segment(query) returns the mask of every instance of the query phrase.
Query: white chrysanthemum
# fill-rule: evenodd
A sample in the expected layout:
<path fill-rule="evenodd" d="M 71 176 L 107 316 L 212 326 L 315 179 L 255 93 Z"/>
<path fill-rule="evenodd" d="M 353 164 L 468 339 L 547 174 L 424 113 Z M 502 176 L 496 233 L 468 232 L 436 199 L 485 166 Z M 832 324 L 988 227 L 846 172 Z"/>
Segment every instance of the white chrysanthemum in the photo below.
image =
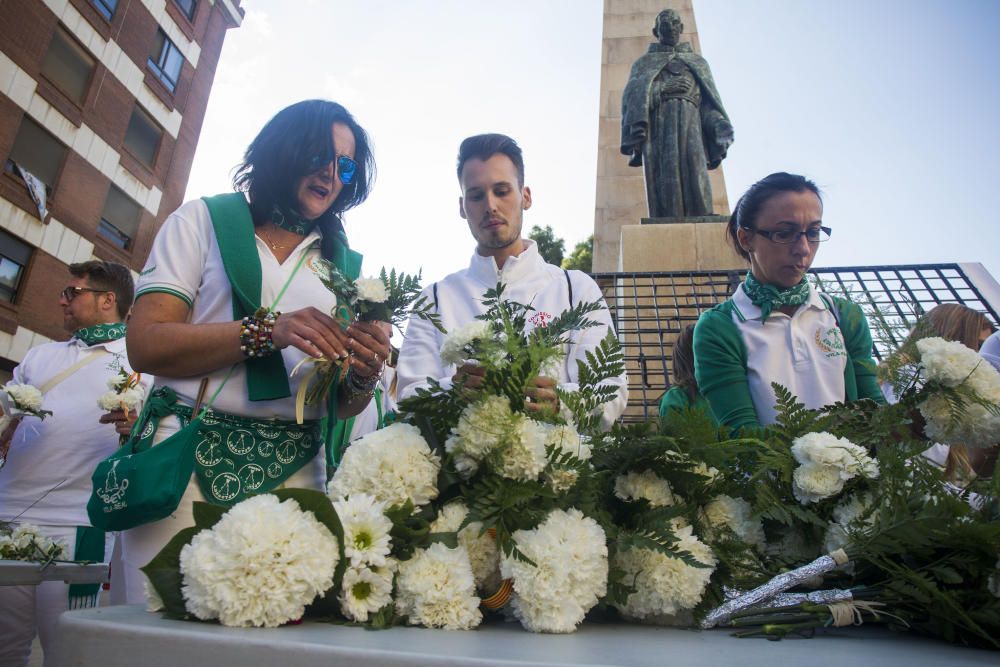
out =
<path fill-rule="evenodd" d="M 335 500 L 361 493 L 370 494 L 390 507 L 401 505 L 410 499 L 416 508 L 422 506 L 437 496 L 437 478 L 440 467 L 440 459 L 431 450 L 417 428 L 408 424 L 396 423 L 386 428 L 375 431 L 352 443 L 346 451 L 340 464 L 328 486 L 328 494 Z"/>
<path fill-rule="evenodd" d="M 445 443 L 445 450 L 454 456 L 456 468 L 465 476 L 469 476 L 478 469 L 479 462 L 490 452 L 499 447 L 502 440 L 509 436 L 515 425 L 515 417 L 511 410 L 510 403 L 506 397 L 490 395 L 466 407 Z"/>
<path fill-rule="evenodd" d="M 653 550 L 638 548 L 631 548 L 618 552 L 615 559 L 616 566 L 623 571 L 623 578 L 636 590 L 627 597 L 625 605 L 615 605 L 625 617 L 655 621 L 661 616 L 671 616 L 699 605 L 711 578 L 717 561 L 710 548 L 695 537 L 691 526 L 675 529 L 678 540 L 675 544 L 678 549 L 688 552 L 698 561 L 707 567 L 699 568 L 688 565 L 682 560 Z"/>
<path fill-rule="evenodd" d="M 855 493 L 839 503 L 833 510 L 833 521 L 828 525 L 824 540 L 823 550 L 827 553 L 847 546 L 850 540 L 850 533 L 855 530 L 862 530 L 870 526 L 878 517 L 878 509 L 871 509 L 875 498 L 869 493 Z"/>
<path fill-rule="evenodd" d="M 512 611 L 526 629 L 534 632 L 565 633 L 574 631 L 589 610 L 606 594 L 608 569 L 606 537 L 602 528 L 591 518 L 574 508 L 566 510 L 553 510 L 535 530 L 516 530 L 513 537 L 518 549 L 536 565 L 505 555 L 501 560 L 501 576 L 513 579 L 514 594 L 510 602 Z"/>
<path fill-rule="evenodd" d="M 430 527 L 430 532 L 457 532 L 458 544 L 467 551 L 477 589 L 491 595 L 499 586 L 501 582 L 499 571 L 499 552 L 494 538 L 488 533 L 482 530 L 482 522 L 472 522 L 460 530 L 458 530 L 468 513 L 467 507 L 461 501 L 454 501 L 443 507 L 435 520 Z"/>
<path fill-rule="evenodd" d="M 925 377 L 928 381 L 937 382 L 949 387 L 956 387 L 967 379 L 976 367 L 985 362 L 975 351 L 956 341 L 948 341 L 938 337 L 929 337 L 919 340 L 916 344 L 920 357 L 920 363 Z"/>
<path fill-rule="evenodd" d="M 543 426 L 546 432 L 546 445 L 554 446 L 558 452 L 566 452 L 583 461 L 591 459 L 592 454 L 592 447 L 589 442 L 584 440 L 573 426 L 568 424 L 559 425 L 545 424 Z"/>
<path fill-rule="evenodd" d="M 16 407 L 22 410 L 33 411 L 41 410 L 43 398 L 39 389 L 32 385 L 28 384 L 20 384 L 11 382 L 4 386 L 4 389 L 13 401 Z"/>
<path fill-rule="evenodd" d="M 482 621 L 482 615 L 479 609 L 479 599 L 475 594 L 475 584 L 468 556 L 464 549 L 451 549 L 440 543 L 435 543 L 426 549 L 418 549 L 411 559 L 398 564 L 396 607 L 399 613 L 406 616 L 409 624 L 453 630 L 474 628 Z"/>
<path fill-rule="evenodd" d="M 445 365 L 461 365 L 468 357 L 468 349 L 476 339 L 484 338 L 491 334 L 491 329 L 489 323 L 483 320 L 475 320 L 449 333 L 444 340 L 440 352 L 441 361 Z"/>
<path fill-rule="evenodd" d="M 357 299 L 374 303 L 384 303 L 388 297 L 388 293 L 384 282 L 379 278 L 364 278 L 356 280 L 355 284 L 357 291 Z"/>
<path fill-rule="evenodd" d="M 143 584 L 144 597 L 146 601 L 146 611 L 152 613 L 158 612 L 165 609 L 165 605 L 161 597 L 153 585 L 144 576 Z"/>
<path fill-rule="evenodd" d="M 373 565 L 380 566 L 384 564 L 391 550 L 390 537 L 393 522 L 384 515 L 386 505 L 369 494 L 355 493 L 348 498 L 334 501 L 333 505 L 343 527 L 345 558 L 349 558 L 351 566 Z"/>
<path fill-rule="evenodd" d="M 307 605 L 333 585 L 334 571 L 339 560 L 339 546 L 334 535 L 310 513 L 302 511 L 294 500 L 279 501 L 274 495 L 262 495 L 250 498 L 234 506 L 210 529 L 200 531 L 180 553 L 180 571 L 183 577 L 182 591 L 188 611 L 203 620 L 218 619 L 223 625 L 274 627 L 301 617 Z"/>
<path fill-rule="evenodd" d="M 370 614 L 376 613 L 392 601 L 392 590 L 393 576 L 391 571 L 382 572 L 364 567 L 348 567 L 345 572 L 339 598 L 342 613 L 349 619 L 359 622 L 366 622 Z"/>
<path fill-rule="evenodd" d="M 615 482 L 615 495 L 624 500 L 647 500 L 651 507 L 671 506 L 678 503 L 668 482 L 648 469 L 640 473 L 632 472 L 618 477 Z"/>
<path fill-rule="evenodd" d="M 514 427 L 502 441 L 500 460 L 498 471 L 502 476 L 512 479 L 528 481 L 537 479 L 546 466 L 547 461 L 545 453 L 546 438 L 547 434 L 543 424 L 521 415 L 516 415 Z"/>
<path fill-rule="evenodd" d="M 711 533 L 706 537 L 713 538 L 718 535 L 719 529 L 728 529 L 741 541 L 760 550 L 765 547 L 765 536 L 761 519 L 753 517 L 752 507 L 747 501 L 741 498 L 733 498 L 727 495 L 718 495 L 701 510 Z"/>

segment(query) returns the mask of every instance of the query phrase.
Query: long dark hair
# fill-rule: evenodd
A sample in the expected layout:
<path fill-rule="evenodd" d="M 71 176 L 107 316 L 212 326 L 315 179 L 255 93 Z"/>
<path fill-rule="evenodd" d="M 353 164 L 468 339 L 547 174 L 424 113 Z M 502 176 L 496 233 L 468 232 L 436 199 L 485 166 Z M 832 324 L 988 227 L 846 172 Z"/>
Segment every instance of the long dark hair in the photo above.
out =
<path fill-rule="evenodd" d="M 695 401 L 699 393 L 695 374 L 693 340 L 695 325 L 690 323 L 678 334 L 671 351 L 673 384 L 684 388 L 691 402 Z"/>
<path fill-rule="evenodd" d="M 810 191 L 822 201 L 821 192 L 815 183 L 803 176 L 784 172 L 777 172 L 769 175 L 755 183 L 740 197 L 729 220 L 726 232 L 731 244 L 739 255 L 749 261 L 750 255 L 740 244 L 737 231 L 742 227 L 755 230 L 756 219 L 764 203 L 772 197 L 783 192 L 799 192 Z"/>
<path fill-rule="evenodd" d="M 355 160 L 358 166 L 353 182 L 343 188 L 331 207 L 321 218 L 320 224 L 331 219 L 336 228 L 341 228 L 340 214 L 360 204 L 369 196 L 376 169 L 369 136 L 342 105 L 328 100 L 306 100 L 287 107 L 278 112 L 262 129 L 247 148 L 243 161 L 237 168 L 233 178 L 234 189 L 247 193 L 255 224 L 260 224 L 269 219 L 275 206 L 293 210 L 297 205 L 296 190 L 300 180 L 311 173 L 310 161 L 318 152 L 335 153 L 330 130 L 334 123 L 342 123 L 350 129 L 355 139 Z"/>

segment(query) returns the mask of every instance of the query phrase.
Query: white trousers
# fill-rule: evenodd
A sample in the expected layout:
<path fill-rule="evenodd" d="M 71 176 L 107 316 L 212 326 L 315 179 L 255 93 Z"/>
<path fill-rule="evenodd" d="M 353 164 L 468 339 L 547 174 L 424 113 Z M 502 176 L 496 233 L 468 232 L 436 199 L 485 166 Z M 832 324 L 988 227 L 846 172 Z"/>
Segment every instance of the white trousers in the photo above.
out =
<path fill-rule="evenodd" d="M 29 663 L 32 643 L 37 633 L 44 653 L 49 654 L 54 641 L 56 624 L 60 614 L 68 609 L 68 585 L 60 581 L 47 581 L 35 586 L 0 586 L 0 667 L 26 667 Z M 42 534 L 50 538 L 63 541 L 69 554 L 73 553 L 76 537 L 76 526 L 37 526 Z M 111 558 L 114 535 L 107 534 L 105 546 L 105 562 Z"/>
<path fill-rule="evenodd" d="M 146 604 L 145 591 L 146 579 L 140 568 L 149 563 L 180 530 L 196 525 L 193 518 L 193 502 L 206 502 L 194 474 L 176 510 L 166 518 L 122 532 L 122 556 L 126 595 L 128 604 Z M 287 480 L 281 487 L 324 489 L 326 472 L 324 449 L 322 447 L 315 457 Z M 163 419 L 154 438 L 154 446 L 178 430 L 178 420 L 172 416 Z"/>

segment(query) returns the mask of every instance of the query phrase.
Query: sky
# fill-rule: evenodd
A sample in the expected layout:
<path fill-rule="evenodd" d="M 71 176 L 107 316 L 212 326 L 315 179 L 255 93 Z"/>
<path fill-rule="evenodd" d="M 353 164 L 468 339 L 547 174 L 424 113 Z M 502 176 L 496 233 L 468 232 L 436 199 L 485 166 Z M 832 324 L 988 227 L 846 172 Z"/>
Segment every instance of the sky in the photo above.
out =
<path fill-rule="evenodd" d="M 534 205 L 525 215 L 525 227 L 549 224 L 570 249 L 593 232 L 603 3 L 599 0 L 372 0 L 243 0 L 245 23 L 227 35 L 187 189 L 187 199 L 230 190 L 231 171 L 256 133 L 277 110 L 302 99 L 321 97 L 341 102 L 372 136 L 379 173 L 370 199 L 344 216 L 351 246 L 364 253 L 366 274 L 385 266 L 412 273 L 422 268 L 425 284 L 466 266 L 475 244 L 459 213 L 455 158 L 462 138 L 486 131 L 512 135 L 522 147 Z M 699 37 L 737 138 L 722 166 L 731 204 L 751 183 L 776 170 L 803 173 L 824 190 L 824 222 L 834 229 L 832 239 L 820 249 L 815 266 L 959 262 L 981 262 L 1000 281 L 1000 224 L 991 220 L 1000 171 L 1000 133 L 996 125 L 1000 103 L 1000 1 L 979 0 L 693 0 Z"/>

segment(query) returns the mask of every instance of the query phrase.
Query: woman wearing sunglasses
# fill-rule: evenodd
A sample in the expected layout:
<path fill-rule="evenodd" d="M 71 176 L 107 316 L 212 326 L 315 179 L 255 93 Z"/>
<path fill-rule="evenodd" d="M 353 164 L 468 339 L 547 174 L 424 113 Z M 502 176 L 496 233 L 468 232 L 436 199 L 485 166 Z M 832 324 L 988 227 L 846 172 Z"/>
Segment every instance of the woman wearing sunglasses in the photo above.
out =
<path fill-rule="evenodd" d="M 729 221 L 727 235 L 737 252 L 750 262 L 750 271 L 730 299 L 700 316 L 694 335 L 695 373 L 699 387 L 719 422 L 734 428 L 768 426 L 776 421 L 775 394 L 770 383 L 776 382 L 790 390 L 809 409 L 867 397 L 884 403 L 875 375 L 871 336 L 866 319 L 858 306 L 846 300 L 821 293 L 805 279 L 814 260 L 820 243 L 830 237 L 831 230 L 822 223 L 823 206 L 817 185 L 804 177 L 780 172 L 758 181 L 740 198 Z"/>
<path fill-rule="evenodd" d="M 340 104 L 312 99 L 286 107 L 269 121 L 249 146 L 234 178 L 235 193 L 188 202 L 171 215 L 160 229 L 137 287 L 137 299 L 129 325 L 129 356 L 136 370 L 156 375 L 158 387 L 150 397 L 154 446 L 189 423 L 199 407 L 211 407 L 195 436 L 195 473 L 176 511 L 166 519 L 139 526 L 125 533 L 126 588 L 130 601 L 142 600 L 142 575 L 138 572 L 178 530 L 192 524 L 192 501 L 202 500 L 225 506 L 277 486 L 324 488 L 327 470 L 324 446 L 336 421 L 360 413 L 369 402 L 391 348 L 385 323 L 355 323 L 343 330 L 330 315 L 337 301 L 319 279 L 325 273 L 320 258 L 332 261 L 343 274 L 357 278 L 361 256 L 348 248 L 341 215 L 366 200 L 376 169 L 367 134 Z M 295 396 L 303 374 L 289 375 L 301 359 L 325 357 L 345 360 L 346 378 L 326 406 L 305 407 L 305 423 L 296 424 Z"/>

